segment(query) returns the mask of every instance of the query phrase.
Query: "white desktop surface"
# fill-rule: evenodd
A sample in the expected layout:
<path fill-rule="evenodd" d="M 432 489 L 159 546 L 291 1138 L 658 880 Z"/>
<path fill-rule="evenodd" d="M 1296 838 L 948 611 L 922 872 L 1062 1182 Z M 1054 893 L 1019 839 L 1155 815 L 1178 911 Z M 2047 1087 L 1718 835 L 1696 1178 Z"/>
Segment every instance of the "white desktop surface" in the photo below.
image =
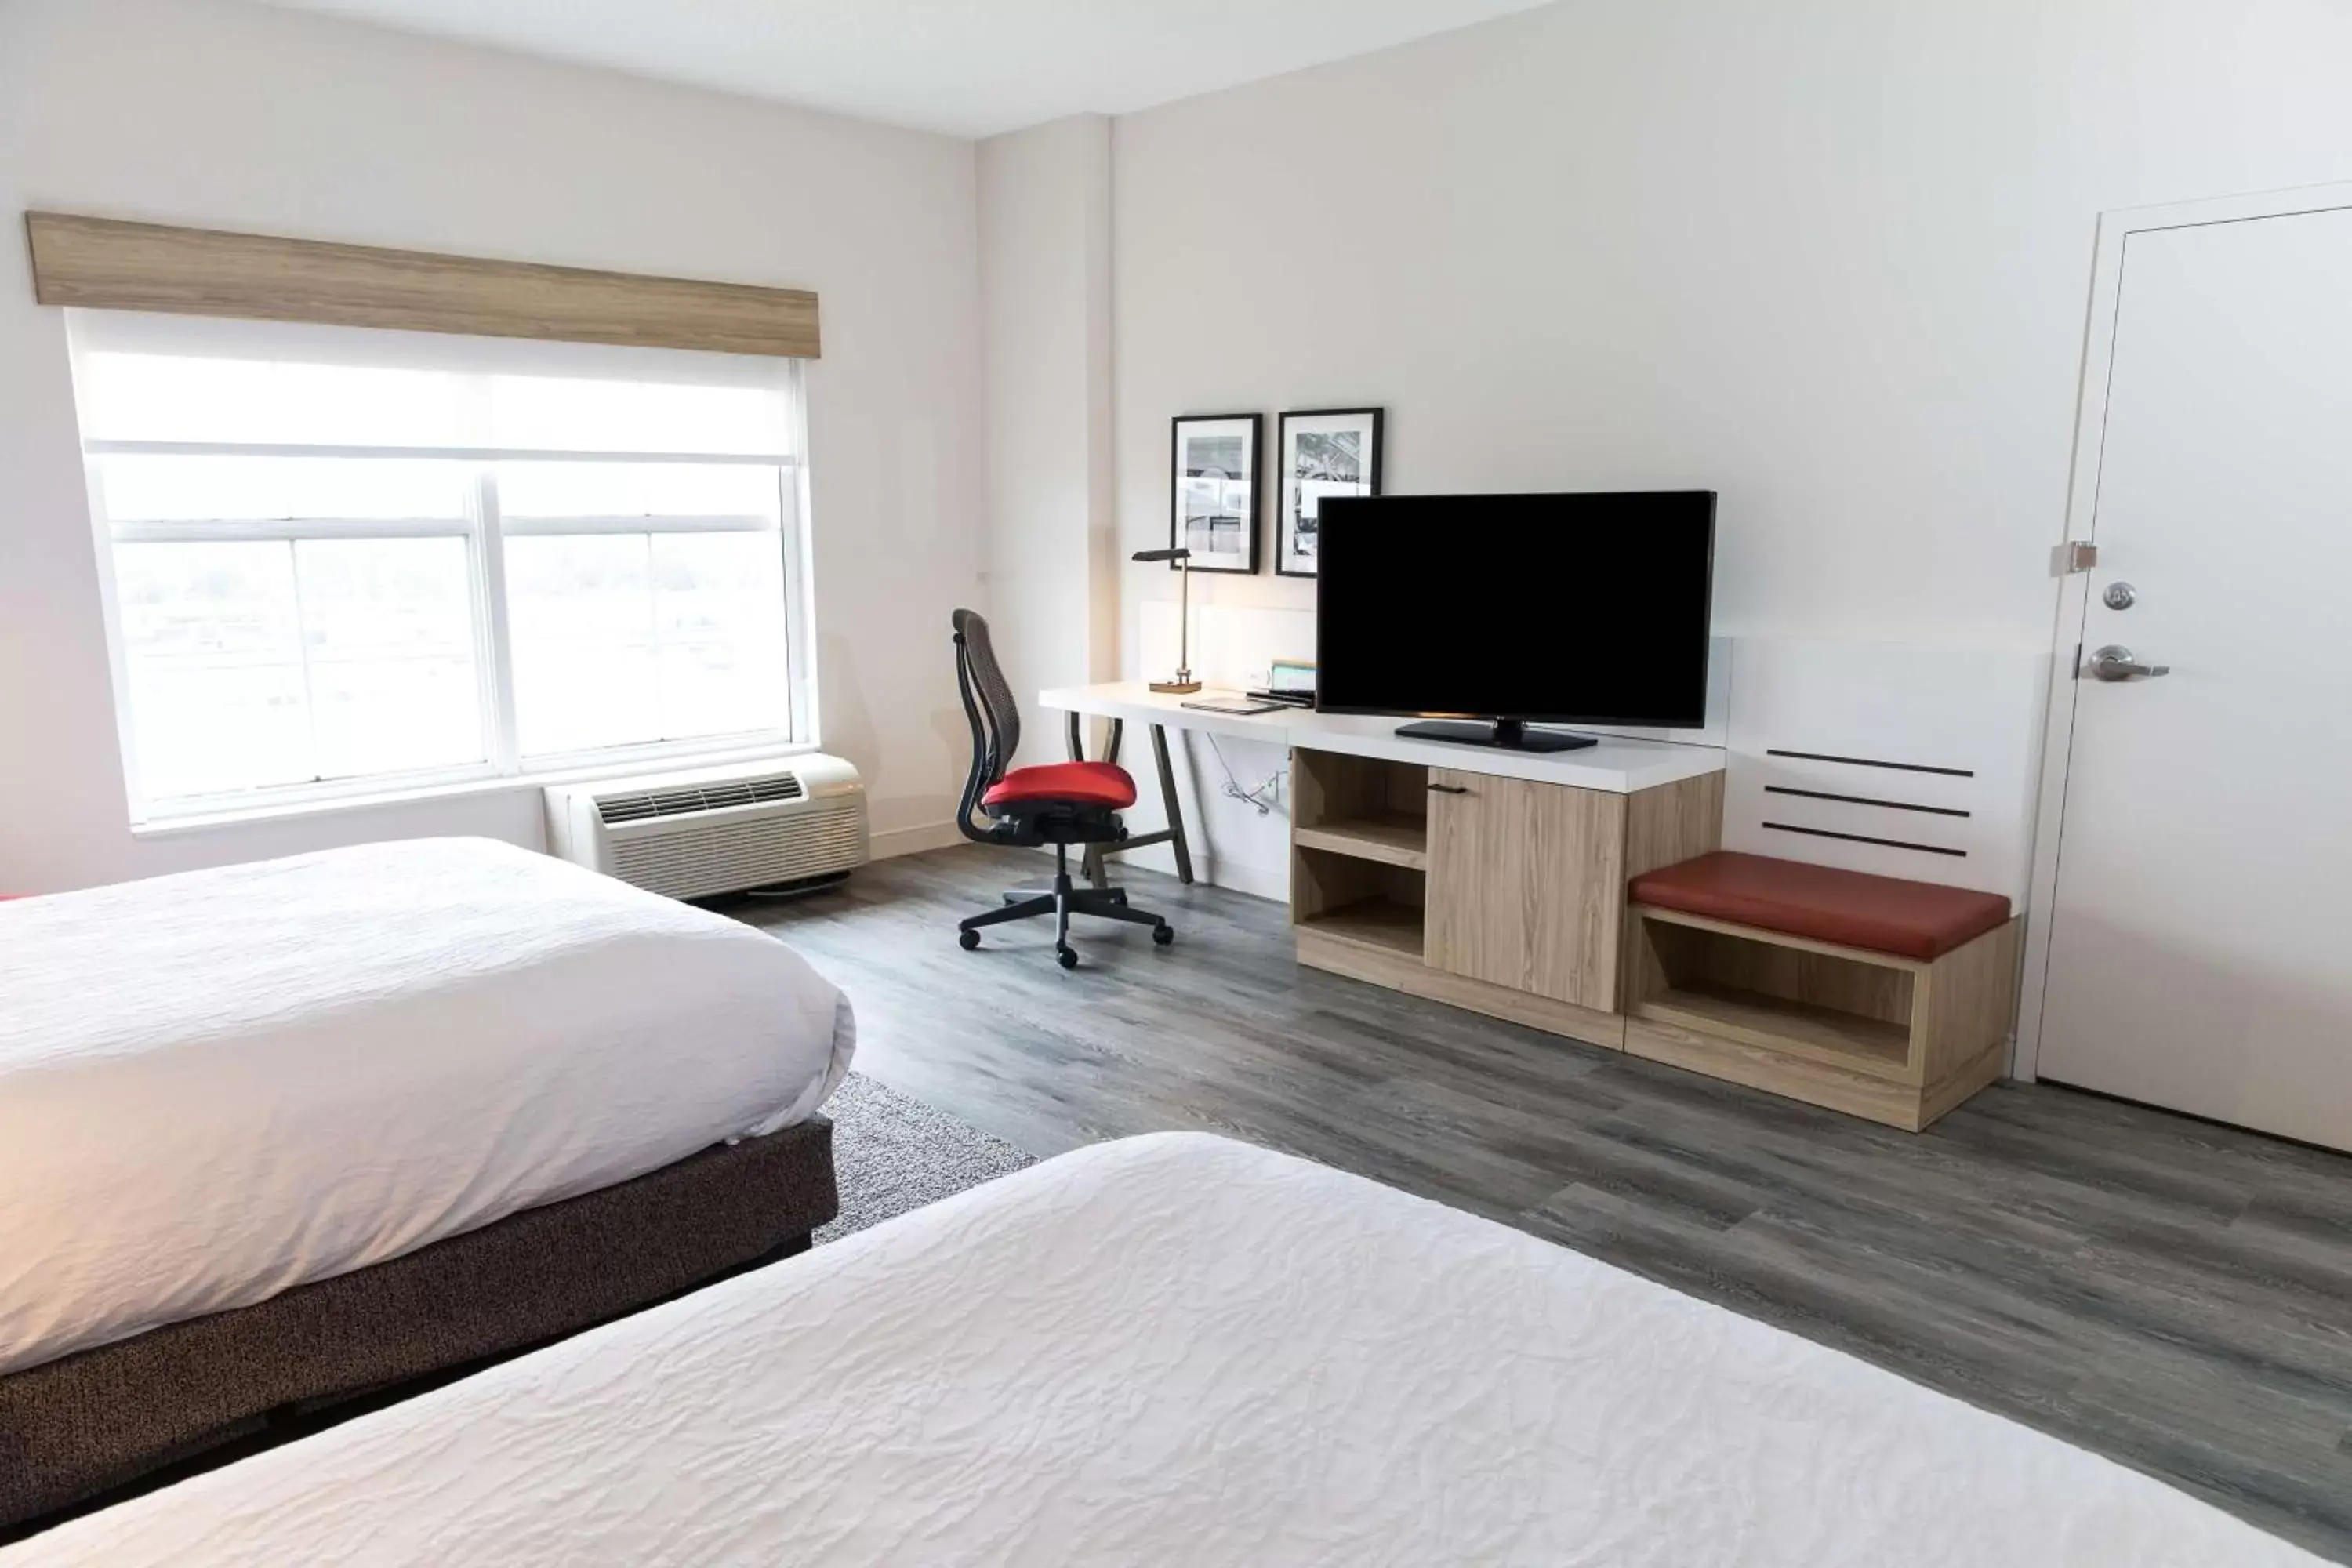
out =
<path fill-rule="evenodd" d="M 1595 746 L 1568 752 L 1531 752 L 1399 737 L 1394 731 L 1408 720 L 1389 716 L 1340 715 L 1290 709 L 1245 717 L 1184 708 L 1185 701 L 1240 698 L 1241 692 L 1209 689 L 1188 697 L 1154 693 L 1144 681 L 1044 689 L 1037 700 L 1044 709 L 1198 731 L 1282 746 L 1387 759 L 1411 763 L 1625 795 L 1725 770 L 1725 752 L 1716 747 L 1604 737 Z"/>

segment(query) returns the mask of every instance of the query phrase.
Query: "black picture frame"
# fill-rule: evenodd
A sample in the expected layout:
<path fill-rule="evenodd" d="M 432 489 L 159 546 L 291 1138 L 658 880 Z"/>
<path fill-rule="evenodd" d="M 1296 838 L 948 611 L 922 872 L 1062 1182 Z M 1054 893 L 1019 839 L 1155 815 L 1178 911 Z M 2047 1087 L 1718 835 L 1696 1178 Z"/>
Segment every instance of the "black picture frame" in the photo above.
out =
<path fill-rule="evenodd" d="M 1189 570 L 1246 575 L 1257 573 L 1263 508 L 1263 415 L 1251 413 L 1177 416 L 1171 421 L 1171 546 L 1194 548 Z M 1188 434 L 1197 447 L 1241 438 L 1244 474 L 1237 479 L 1224 467 L 1194 463 L 1188 474 Z M 1237 525 L 1242 537 L 1233 550 L 1202 549 L 1204 535 L 1211 543 L 1228 521 Z M 1187 528 L 1187 495 L 1193 500 L 1192 527 Z M 1224 510 L 1239 499 L 1239 511 Z"/>
<path fill-rule="evenodd" d="M 1303 477 L 1293 453 L 1292 428 L 1295 422 L 1351 422 L 1365 434 L 1369 450 L 1361 458 L 1362 489 L 1352 493 L 1376 496 L 1381 493 L 1384 437 L 1384 409 L 1380 407 L 1288 410 L 1279 416 L 1277 429 L 1276 531 L 1273 553 L 1276 575 L 1310 579 L 1318 575 L 1311 549 L 1299 549 Z M 1293 564 L 1302 559 L 1308 563 L 1302 566 Z"/>

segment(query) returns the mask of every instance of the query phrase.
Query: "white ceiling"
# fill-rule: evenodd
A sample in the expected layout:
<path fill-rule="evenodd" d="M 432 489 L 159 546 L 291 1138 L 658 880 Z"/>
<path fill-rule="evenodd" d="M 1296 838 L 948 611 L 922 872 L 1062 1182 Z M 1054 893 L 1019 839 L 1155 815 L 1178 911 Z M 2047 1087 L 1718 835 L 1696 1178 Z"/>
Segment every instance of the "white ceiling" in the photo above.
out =
<path fill-rule="evenodd" d="M 1544 4 L 1548 0 L 273 0 L 269 3 L 949 133 L 979 137 L 1085 111 L 1119 113 L 1358 54 Z"/>

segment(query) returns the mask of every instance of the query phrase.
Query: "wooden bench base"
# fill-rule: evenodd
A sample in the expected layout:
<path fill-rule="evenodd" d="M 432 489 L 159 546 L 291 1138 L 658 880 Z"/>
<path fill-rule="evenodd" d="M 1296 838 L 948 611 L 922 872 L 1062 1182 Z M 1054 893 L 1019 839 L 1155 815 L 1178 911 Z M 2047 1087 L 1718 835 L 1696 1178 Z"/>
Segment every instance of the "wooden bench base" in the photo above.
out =
<path fill-rule="evenodd" d="M 1626 1050 L 1634 1054 L 1911 1131 L 1920 1131 L 1999 1076 L 2016 1002 L 2021 920 L 2017 918 L 1929 962 L 1847 947 L 1638 904 L 1629 911 Z"/>

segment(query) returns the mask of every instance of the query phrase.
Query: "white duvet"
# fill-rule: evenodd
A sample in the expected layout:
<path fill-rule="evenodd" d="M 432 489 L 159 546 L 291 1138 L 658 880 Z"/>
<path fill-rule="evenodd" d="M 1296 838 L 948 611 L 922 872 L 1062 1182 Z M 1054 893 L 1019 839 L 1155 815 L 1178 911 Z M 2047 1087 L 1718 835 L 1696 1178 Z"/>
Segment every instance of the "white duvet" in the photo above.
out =
<path fill-rule="evenodd" d="M 2317 1561 L 2150 1479 L 1850 1358 L 1504 1227 L 1317 1166 L 1200 1134 L 1165 1134 L 1087 1149 L 313 1437 L 60 1528 L 0 1556 L 0 1568 L 56 1564 L 1586 1564 L 1613 1568 L 2267 1568 Z"/>
<path fill-rule="evenodd" d="M 855 1034 L 843 995 L 781 942 L 743 925 L 519 848 L 482 840 L 446 839 L 371 846 L 0 904 L 0 1373 L 383 1260 L 526 1208 L 626 1180 L 729 1138 L 764 1133 L 807 1117 L 845 1072 Z"/>

